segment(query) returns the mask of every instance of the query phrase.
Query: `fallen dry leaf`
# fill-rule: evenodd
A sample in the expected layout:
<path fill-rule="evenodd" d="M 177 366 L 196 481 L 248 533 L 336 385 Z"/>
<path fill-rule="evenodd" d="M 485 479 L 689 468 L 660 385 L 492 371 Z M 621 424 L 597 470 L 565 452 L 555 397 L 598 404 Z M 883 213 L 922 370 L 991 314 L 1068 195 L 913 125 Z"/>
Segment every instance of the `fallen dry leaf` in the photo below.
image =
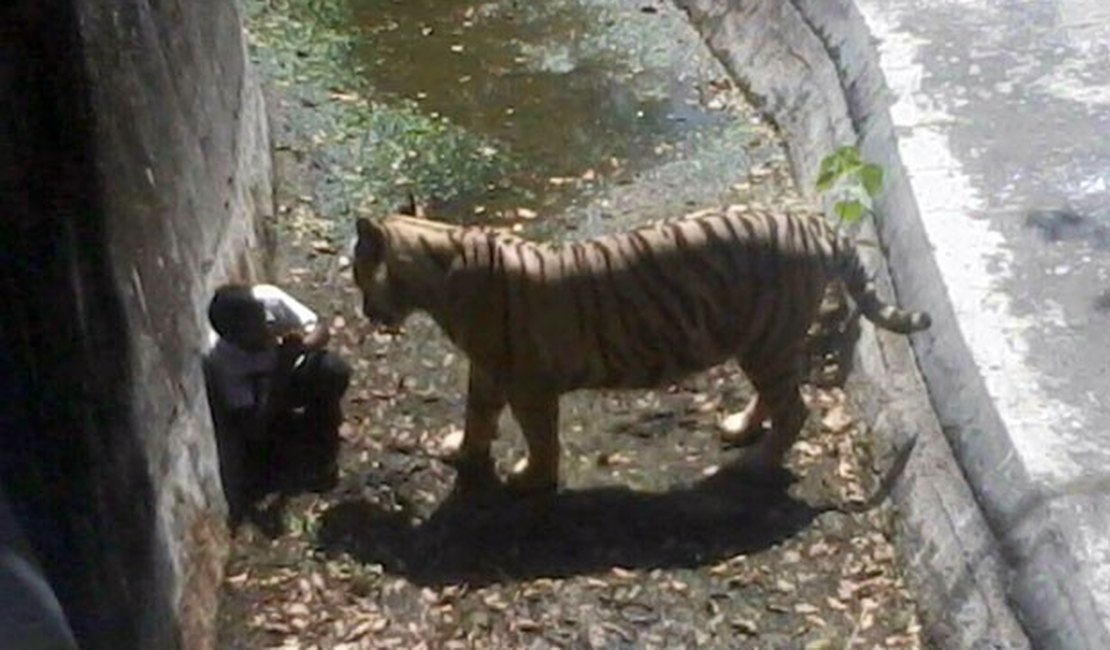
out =
<path fill-rule="evenodd" d="M 753 620 L 745 618 L 734 618 L 730 621 L 730 625 L 740 633 L 750 637 L 754 637 L 759 635 L 759 628 L 756 622 Z"/>
<path fill-rule="evenodd" d="M 831 432 L 837 434 L 842 433 L 854 424 L 855 420 L 847 411 L 842 404 L 838 404 L 831 407 L 822 417 L 822 425 Z"/>

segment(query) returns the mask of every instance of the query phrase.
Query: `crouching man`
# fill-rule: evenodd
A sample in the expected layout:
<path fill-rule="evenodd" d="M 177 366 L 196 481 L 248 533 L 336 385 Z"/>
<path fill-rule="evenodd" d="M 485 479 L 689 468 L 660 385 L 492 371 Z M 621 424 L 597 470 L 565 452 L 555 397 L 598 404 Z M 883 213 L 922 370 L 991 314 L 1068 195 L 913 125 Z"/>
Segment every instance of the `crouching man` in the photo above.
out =
<path fill-rule="evenodd" d="M 310 309 L 274 285 L 228 285 L 218 288 L 209 304 L 210 346 L 205 359 L 205 372 L 220 451 L 221 472 L 233 523 L 239 520 L 254 501 L 271 491 L 329 489 L 337 479 L 338 428 L 342 421 L 340 401 L 350 381 L 350 365 L 325 348 L 331 334 Z"/>

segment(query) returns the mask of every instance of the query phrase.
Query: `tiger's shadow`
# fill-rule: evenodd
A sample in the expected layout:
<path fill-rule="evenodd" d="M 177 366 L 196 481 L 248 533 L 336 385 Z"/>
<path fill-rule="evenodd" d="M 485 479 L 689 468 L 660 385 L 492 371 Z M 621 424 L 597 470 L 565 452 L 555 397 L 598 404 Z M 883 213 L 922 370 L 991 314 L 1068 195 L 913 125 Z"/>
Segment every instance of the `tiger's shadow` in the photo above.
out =
<path fill-rule="evenodd" d="M 387 571 L 402 575 L 420 585 L 442 585 L 464 582 L 477 586 L 507 580 L 568 577 L 604 571 L 616 566 L 642 569 L 695 567 L 767 548 L 807 527 L 826 508 L 816 508 L 788 495 L 788 478 L 771 485 L 752 482 L 739 467 L 731 466 L 692 485 L 662 493 L 647 493 L 616 486 L 564 491 L 546 501 L 542 508 L 498 490 L 475 494 L 454 491 L 427 520 L 411 525 L 408 513 L 386 511 L 364 500 L 350 500 L 338 503 L 322 515 L 318 541 L 327 553 L 346 553 L 360 562 L 381 564 Z"/>

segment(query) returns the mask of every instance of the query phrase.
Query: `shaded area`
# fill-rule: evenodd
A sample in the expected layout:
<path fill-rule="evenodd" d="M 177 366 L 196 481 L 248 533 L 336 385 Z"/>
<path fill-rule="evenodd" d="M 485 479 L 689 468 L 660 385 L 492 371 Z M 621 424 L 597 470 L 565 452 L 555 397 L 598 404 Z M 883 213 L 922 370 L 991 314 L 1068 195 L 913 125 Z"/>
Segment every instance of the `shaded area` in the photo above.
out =
<path fill-rule="evenodd" d="M 753 482 L 735 465 L 693 485 L 655 494 L 616 486 L 564 491 L 542 502 L 512 497 L 504 491 L 453 491 L 428 519 L 413 524 L 411 512 L 387 510 L 366 500 L 341 501 L 322 514 L 318 541 L 329 553 L 346 553 L 362 562 L 377 563 L 422 585 L 468 584 L 475 587 L 500 581 L 585 575 L 618 567 L 643 569 L 699 567 L 741 554 L 761 552 L 809 525 L 820 511 L 788 495 L 786 480 L 775 486 Z"/>

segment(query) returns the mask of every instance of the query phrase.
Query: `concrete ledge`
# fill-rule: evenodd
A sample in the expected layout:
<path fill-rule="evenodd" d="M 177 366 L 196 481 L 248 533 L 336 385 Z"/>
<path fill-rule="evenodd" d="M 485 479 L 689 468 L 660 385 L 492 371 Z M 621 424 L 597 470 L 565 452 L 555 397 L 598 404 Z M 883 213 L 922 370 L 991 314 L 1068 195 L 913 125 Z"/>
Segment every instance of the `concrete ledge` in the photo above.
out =
<path fill-rule="evenodd" d="M 933 310 L 939 325 L 914 345 L 944 432 L 1002 548 L 1010 571 L 1008 595 L 1029 637 L 1038 648 L 1110 648 L 1110 580 L 1107 575 L 1110 501 L 1106 494 L 1107 409 L 1091 394 L 1104 394 L 1106 366 L 1105 327 L 1091 317 L 1083 292 L 1094 290 L 1086 273 L 1108 273 L 1106 260 L 1077 245 L 1047 246 L 1022 231 L 1029 209 L 1047 196 L 1104 176 L 1106 146 L 1080 147 L 1103 129 L 1109 111 L 1074 102 L 1068 93 L 1095 90 L 1105 74 L 1061 91 L 1054 80 L 1067 69 L 1104 69 L 1103 59 L 1084 45 L 1107 42 L 1095 34 L 1073 35 L 1072 11 L 1080 11 L 1085 25 L 1106 27 L 1096 7 L 1053 2 L 1006 3 L 989 9 L 972 2 L 955 2 L 944 9 L 915 3 L 857 0 L 880 42 L 884 74 L 898 93 L 886 118 L 902 136 L 898 145 L 909 176 L 883 209 L 899 218 L 881 223 L 895 281 Z M 1046 279 L 1044 268 L 1079 261 L 1083 270 L 1066 283 Z M 1037 73 L 1028 75 L 1008 53 L 1017 50 L 1022 60 L 1037 60 Z M 1075 201 L 1105 204 L 1105 194 L 1076 192 Z M 1029 93 L 1011 94 L 1000 91 L 1007 83 L 1031 88 Z"/>
<path fill-rule="evenodd" d="M 724 4 L 710 0 L 678 0 L 713 51 L 782 131 L 799 186 L 811 189 L 821 157 L 838 145 L 858 142 L 866 159 L 882 164 L 888 175 L 879 210 L 884 216 L 880 236 L 890 259 L 919 270 L 911 276 L 893 273 L 909 307 L 932 309 L 935 325 L 919 342 L 918 351 L 951 326 L 952 318 L 940 277 L 932 260 L 888 109 L 889 96 L 867 25 L 849 0 L 733 0 Z M 929 393 L 907 339 L 865 327 L 856 366 L 868 380 L 855 382 L 852 393 L 868 415 L 877 434 L 889 445 L 916 433 L 919 445 L 894 496 L 901 513 L 898 543 L 921 608 L 927 638 L 942 648 L 1028 648 L 1031 644 L 1008 603 L 1009 569 L 1005 555 L 974 495 L 932 409 Z M 890 295 L 891 279 L 884 258 L 876 253 L 870 261 Z M 874 237 L 874 224 L 866 224 L 865 237 Z"/>

